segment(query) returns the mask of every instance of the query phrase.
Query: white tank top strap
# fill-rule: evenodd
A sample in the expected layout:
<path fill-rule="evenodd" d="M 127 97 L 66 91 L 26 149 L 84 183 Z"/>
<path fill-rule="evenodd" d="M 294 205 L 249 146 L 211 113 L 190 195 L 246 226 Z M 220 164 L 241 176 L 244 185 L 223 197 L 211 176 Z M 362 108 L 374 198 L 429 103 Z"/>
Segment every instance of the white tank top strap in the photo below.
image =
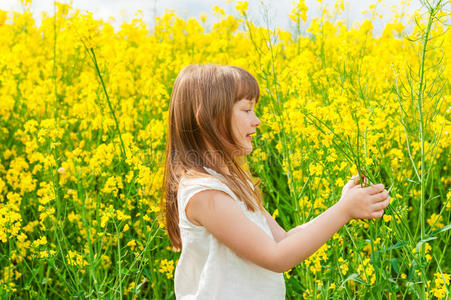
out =
<path fill-rule="evenodd" d="M 240 202 L 236 197 L 234 193 L 224 184 L 218 179 L 210 177 L 204 177 L 200 178 L 189 178 L 191 179 L 183 178 L 181 181 L 178 190 L 178 194 L 177 198 L 179 202 L 178 201 L 179 213 L 179 217 L 181 221 L 180 226 L 201 227 L 190 222 L 186 216 L 185 210 L 188 203 L 193 196 L 198 193 L 207 190 L 218 190 L 223 192 L 227 194 L 234 199 L 237 203 Z"/>

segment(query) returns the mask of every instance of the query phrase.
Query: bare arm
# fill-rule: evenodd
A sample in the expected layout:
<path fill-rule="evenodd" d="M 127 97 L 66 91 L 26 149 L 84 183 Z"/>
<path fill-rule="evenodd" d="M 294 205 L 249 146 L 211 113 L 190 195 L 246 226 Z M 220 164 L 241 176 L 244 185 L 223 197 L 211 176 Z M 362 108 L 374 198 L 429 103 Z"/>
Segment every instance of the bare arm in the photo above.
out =
<path fill-rule="evenodd" d="M 366 188 L 355 188 L 353 194 L 348 197 L 346 201 L 340 201 L 309 223 L 308 230 L 296 230 L 279 241 L 275 241 L 243 214 L 239 207 L 230 196 L 220 191 L 210 190 L 201 192 L 192 197 L 186 209 L 187 215 L 191 222 L 195 222 L 203 226 L 220 241 L 232 250 L 239 256 L 267 269 L 277 272 L 283 272 L 290 269 L 301 262 L 312 254 L 320 247 L 336 232 L 352 218 L 356 217 L 356 213 L 365 218 L 378 217 L 382 216 L 383 210 L 388 204 L 387 200 L 388 194 L 383 193 L 383 186 Z M 356 205 L 359 200 L 362 204 Z"/>
<path fill-rule="evenodd" d="M 269 226 L 274 237 L 276 242 L 279 242 L 288 236 L 293 234 L 298 231 L 302 230 L 306 228 L 308 223 L 303 224 L 295 227 L 296 228 L 293 228 L 287 232 L 284 228 L 280 226 L 274 218 L 265 209 L 265 217 Z"/>
<path fill-rule="evenodd" d="M 271 231 L 276 242 L 278 242 L 284 239 L 287 235 L 287 233 L 267 211 L 265 210 L 264 214 L 268 225 Z"/>
<path fill-rule="evenodd" d="M 287 232 L 275 221 L 269 213 L 268 212 L 266 216 L 268 223 L 268 224 L 272 223 L 276 223 L 271 225 L 270 225 L 271 229 L 274 235 L 274 231 L 281 232 L 282 229 L 285 234 L 284 234 L 282 239 L 299 231 L 307 229 L 307 227 L 315 220 L 312 220 L 308 222 L 301 225 L 299 225 L 293 228 Z M 358 175 L 354 175 L 348 183 L 344 186 L 342 194 L 346 193 L 348 190 L 360 184 L 360 181 Z M 368 183 L 368 181 L 365 177 L 365 182 Z M 271 221 L 269 218 L 271 218 L 272 222 Z M 281 233 L 279 233 L 280 237 Z M 278 241 L 280 240 L 275 240 Z"/>

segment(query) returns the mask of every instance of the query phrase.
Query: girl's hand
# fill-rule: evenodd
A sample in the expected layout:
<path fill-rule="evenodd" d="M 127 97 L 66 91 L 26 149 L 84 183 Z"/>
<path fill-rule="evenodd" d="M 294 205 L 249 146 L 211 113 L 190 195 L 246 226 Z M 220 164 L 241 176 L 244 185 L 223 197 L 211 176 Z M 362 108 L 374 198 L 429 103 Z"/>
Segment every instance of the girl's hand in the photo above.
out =
<path fill-rule="evenodd" d="M 358 181 L 358 175 L 353 175 L 350 180 L 346 183 L 342 190 L 342 193 L 341 198 L 343 198 L 343 195 L 347 193 L 350 189 L 358 185 L 356 178 Z"/>
<path fill-rule="evenodd" d="M 384 210 L 390 202 L 390 197 L 387 190 L 385 190 L 383 184 L 371 185 L 367 187 L 362 187 L 357 183 L 356 185 L 352 178 L 351 181 L 347 183 L 343 189 L 342 197 L 337 204 L 341 207 L 344 214 L 350 219 L 354 219 L 358 218 L 363 219 L 379 218 L 383 216 Z"/>
<path fill-rule="evenodd" d="M 352 188 L 357 186 L 360 185 L 360 177 L 358 174 L 351 177 L 351 178 L 346 184 L 343 188 L 342 191 L 342 197 L 346 192 Z M 367 184 L 369 179 L 363 176 L 364 183 Z"/>

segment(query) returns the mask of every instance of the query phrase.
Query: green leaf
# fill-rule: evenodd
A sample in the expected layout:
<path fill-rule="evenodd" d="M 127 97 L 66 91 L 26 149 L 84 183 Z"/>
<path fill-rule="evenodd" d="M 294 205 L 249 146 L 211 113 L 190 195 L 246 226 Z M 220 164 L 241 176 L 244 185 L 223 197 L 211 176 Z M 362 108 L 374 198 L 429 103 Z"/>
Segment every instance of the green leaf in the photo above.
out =
<path fill-rule="evenodd" d="M 431 231 L 431 235 L 433 235 L 446 231 L 451 229 L 451 224 L 449 224 L 445 226 L 432 232 Z"/>
<path fill-rule="evenodd" d="M 397 241 L 396 244 L 393 245 L 387 248 L 382 250 L 383 251 L 387 251 L 403 247 L 408 244 L 406 243 L 408 242 L 402 241 Z"/>
<path fill-rule="evenodd" d="M 417 243 L 416 248 L 417 253 L 421 252 L 420 251 L 420 249 L 423 243 L 424 244 L 426 242 L 436 239 L 438 238 L 436 237 L 430 237 L 425 239 L 424 239 L 420 241 Z"/>
<path fill-rule="evenodd" d="M 340 286 L 343 287 L 346 282 L 350 280 L 363 284 L 367 284 L 359 278 L 359 274 L 355 273 L 353 273 L 351 274 L 342 282 Z"/>
<path fill-rule="evenodd" d="M 392 265 L 392 267 L 397 274 L 399 274 L 399 269 L 398 262 L 397 258 L 393 258 L 389 260 L 391 265 Z"/>
<path fill-rule="evenodd" d="M 128 275 L 129 271 L 129 270 L 125 268 L 121 270 L 121 274 Z"/>

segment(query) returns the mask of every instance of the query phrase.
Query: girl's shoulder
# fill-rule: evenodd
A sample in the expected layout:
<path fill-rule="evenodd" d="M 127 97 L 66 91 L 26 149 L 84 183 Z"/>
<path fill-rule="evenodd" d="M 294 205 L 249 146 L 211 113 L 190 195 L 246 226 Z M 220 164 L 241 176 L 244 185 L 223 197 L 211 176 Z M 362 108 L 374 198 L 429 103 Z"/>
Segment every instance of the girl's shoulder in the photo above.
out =
<path fill-rule="evenodd" d="M 198 171 L 189 171 L 184 174 L 181 178 L 179 182 L 179 189 L 188 185 L 198 185 L 227 192 L 229 194 L 233 195 L 233 198 L 236 198 L 236 196 L 232 191 L 228 183 L 228 181 L 223 175 L 212 169 L 204 166 L 203 168 L 207 173 L 202 173 Z M 247 178 L 247 182 L 252 190 L 255 190 L 254 184 Z"/>
<path fill-rule="evenodd" d="M 191 171 L 191 170 L 186 172 L 185 175 L 181 176 L 179 183 L 181 185 L 207 184 L 210 183 L 210 184 L 219 185 L 223 185 L 225 184 L 221 181 L 222 175 L 221 175 L 213 170 L 206 167 L 204 167 L 206 173 L 201 173 L 197 171 Z"/>
<path fill-rule="evenodd" d="M 231 189 L 221 180 L 222 176 L 214 171 L 206 167 L 208 174 L 189 174 L 182 176 L 179 182 L 178 193 L 177 193 L 179 201 L 181 201 L 181 206 L 184 207 L 183 203 L 187 203 L 192 196 L 197 193 L 201 191 L 208 190 L 215 190 L 223 192 L 227 194 L 235 200 L 239 200 L 238 199 Z"/>

